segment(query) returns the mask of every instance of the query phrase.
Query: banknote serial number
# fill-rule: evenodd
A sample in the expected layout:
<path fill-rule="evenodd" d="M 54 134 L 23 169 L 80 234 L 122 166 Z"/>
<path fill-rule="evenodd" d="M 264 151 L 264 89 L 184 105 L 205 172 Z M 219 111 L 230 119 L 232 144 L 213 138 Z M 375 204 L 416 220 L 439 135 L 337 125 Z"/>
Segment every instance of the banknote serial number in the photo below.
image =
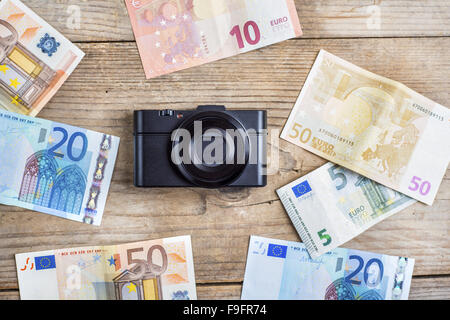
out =
<path fill-rule="evenodd" d="M 443 122 L 445 117 L 437 113 L 432 111 L 432 110 L 426 108 L 416 103 L 414 103 L 413 102 L 412 107 L 424 113 L 433 118 Z"/>

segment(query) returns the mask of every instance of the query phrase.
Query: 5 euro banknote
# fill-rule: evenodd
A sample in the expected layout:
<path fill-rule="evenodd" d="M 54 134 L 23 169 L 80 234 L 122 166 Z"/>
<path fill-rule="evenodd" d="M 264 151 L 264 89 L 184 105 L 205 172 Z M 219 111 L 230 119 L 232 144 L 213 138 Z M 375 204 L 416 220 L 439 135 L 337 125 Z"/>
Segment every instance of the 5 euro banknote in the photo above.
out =
<path fill-rule="evenodd" d="M 100 225 L 102 218 L 118 151 L 120 138 L 113 136 L 55 122 L 0 110 L 0 204 L 16 206 L 90 224 Z"/>
<path fill-rule="evenodd" d="M 356 173 L 332 163 L 328 163 L 318 169 L 277 190 L 278 195 L 284 207 L 312 258 L 316 258 L 334 249 L 357 236 L 374 225 L 415 203 L 415 200 L 396 191 L 388 188 Z"/>
<path fill-rule="evenodd" d="M 190 235 L 117 245 L 81 247 L 77 248 L 52 250 L 39 252 L 16 254 L 16 261 L 21 299 L 28 300 L 34 299 L 39 300 L 190 300 L 197 299 L 191 241 Z"/>
<path fill-rule="evenodd" d="M 301 243 L 251 236 L 242 293 L 242 300 L 408 300 L 414 265 L 414 259 L 341 248 L 336 249 L 316 259 L 310 257 L 304 245 Z"/>
<path fill-rule="evenodd" d="M 147 79 L 170 73 L 253 50 L 292 38 L 301 36 L 302 32 L 294 1 L 290 0 L 179 0 L 172 1 L 163 0 L 126 0 L 126 4 Z"/>
<path fill-rule="evenodd" d="M 281 135 L 282 138 L 339 165 L 345 167 L 377 182 L 429 205 L 433 203 L 447 168 L 450 158 L 450 110 L 408 88 L 402 84 L 374 74 L 322 50 L 318 56 Z"/>
<path fill-rule="evenodd" d="M 84 55 L 80 49 L 42 19 L 19 0 L 3 0 L 0 4 L 0 109 L 2 109 L 27 115 L 34 116 L 42 109 L 67 79 L 80 62 Z"/>

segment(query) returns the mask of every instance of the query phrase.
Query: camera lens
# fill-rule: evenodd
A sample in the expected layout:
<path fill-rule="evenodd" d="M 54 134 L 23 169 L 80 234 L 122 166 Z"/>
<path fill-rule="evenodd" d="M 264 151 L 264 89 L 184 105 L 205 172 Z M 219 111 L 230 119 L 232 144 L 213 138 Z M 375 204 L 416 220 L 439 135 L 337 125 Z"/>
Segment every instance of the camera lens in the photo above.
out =
<path fill-rule="evenodd" d="M 196 114 L 184 121 L 174 133 L 172 137 L 172 160 L 180 173 L 185 178 L 192 183 L 201 187 L 212 188 L 223 187 L 229 185 L 241 175 L 247 164 L 249 159 L 249 140 L 246 130 L 238 120 L 226 113 L 214 111 L 204 111 Z"/>
<path fill-rule="evenodd" d="M 191 139 L 190 152 L 193 164 L 200 168 L 205 167 L 215 168 L 227 162 L 227 159 L 233 159 L 236 151 L 233 139 L 229 136 L 225 130 L 217 128 L 205 130 L 200 147 L 196 147 L 194 139 Z M 207 151 L 211 148 L 211 152 Z M 213 147 L 217 146 L 217 148 Z"/>

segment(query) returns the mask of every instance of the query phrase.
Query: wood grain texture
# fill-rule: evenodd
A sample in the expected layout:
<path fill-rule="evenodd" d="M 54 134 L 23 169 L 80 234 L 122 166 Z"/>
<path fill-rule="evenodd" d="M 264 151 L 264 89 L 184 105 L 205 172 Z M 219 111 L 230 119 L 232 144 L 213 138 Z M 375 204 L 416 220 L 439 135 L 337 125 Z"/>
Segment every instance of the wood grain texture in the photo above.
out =
<path fill-rule="evenodd" d="M 78 41 L 86 56 L 66 83 L 38 116 L 44 118 L 120 136 L 121 144 L 102 226 L 94 227 L 18 208 L 0 206 L 0 299 L 18 299 L 18 287 L 14 258 L 14 253 L 89 245 L 106 245 L 187 234 L 192 234 L 195 267 L 199 299 L 239 299 L 243 278 L 249 238 L 251 234 L 296 241 L 300 240 L 273 190 L 321 166 L 324 160 L 284 141 L 279 144 L 279 172 L 269 177 L 269 185 L 261 189 L 237 189 L 205 190 L 192 188 L 143 190 L 134 188 L 132 183 L 133 159 L 132 114 L 136 109 L 191 109 L 200 104 L 223 104 L 230 108 L 268 109 L 270 128 L 281 130 L 291 110 L 319 50 L 324 49 L 373 72 L 397 80 L 442 105 L 448 104 L 450 88 L 450 6 L 448 0 L 408 1 L 382 0 L 317 1 L 295 0 L 305 34 L 303 38 L 288 41 L 242 55 L 146 81 L 123 0 L 57 0 L 23 0 L 34 10 L 73 41 Z M 433 207 L 417 204 L 379 224 L 345 245 L 350 248 L 416 258 L 416 265 L 410 298 L 430 299 L 450 299 L 450 245 L 448 238 L 450 227 L 450 170 L 448 170 Z M 377 4 L 381 11 L 381 30 L 367 29 L 368 8 Z M 67 28 L 68 10 L 71 5 L 79 6 L 81 14 L 81 30 Z"/>
<path fill-rule="evenodd" d="M 448 9 L 449 5 L 447 0 L 408 0 L 348 0 L 344 1 L 322 0 L 295 0 L 296 6 L 304 32 L 304 38 L 365 37 L 401 37 L 424 36 L 448 36 L 450 32 L 450 13 Z M 124 0 L 29 0 L 24 2 L 49 23 L 73 41 L 133 41 L 134 39 Z M 78 9 L 80 14 L 80 24 L 79 29 L 73 28 L 73 21 L 72 17 Z M 372 23 L 377 17 L 379 11 L 380 22 L 379 29 Z"/>
<path fill-rule="evenodd" d="M 409 299 L 412 300 L 432 300 L 441 299 L 450 300 L 450 277 L 413 277 Z M 236 300 L 240 299 L 242 288 L 242 284 L 229 284 L 225 285 L 216 285 L 212 286 L 208 285 L 202 285 L 197 287 L 198 294 L 198 298 L 202 300 L 207 299 Z"/>
<path fill-rule="evenodd" d="M 412 300 L 434 300 L 441 299 L 450 300 L 450 277 L 413 277 L 409 299 Z M 198 285 L 197 289 L 198 300 L 240 300 L 242 288 L 242 283 L 230 283 L 232 284 Z M 9 290 L 7 291 L 0 291 L 0 300 L 16 300 L 20 299 L 19 292 L 18 290 Z"/>
<path fill-rule="evenodd" d="M 0 289 L 17 289 L 14 253 L 97 244 L 112 244 L 187 234 L 192 234 L 197 283 L 201 284 L 242 282 L 250 234 L 292 240 L 300 240 L 273 190 L 322 165 L 326 161 L 282 140 L 279 146 L 280 168 L 277 175 L 270 176 L 268 187 L 260 189 L 237 189 L 207 190 L 191 188 L 183 189 L 181 202 L 179 189 L 135 189 L 132 184 L 133 163 L 132 124 L 133 109 L 192 108 L 198 104 L 219 103 L 231 108 L 267 109 L 269 113 L 269 124 L 272 129 L 281 129 L 295 101 L 319 49 L 323 48 L 376 73 L 401 81 L 413 89 L 442 104 L 447 102 L 450 85 L 448 81 L 450 38 L 381 39 L 293 40 L 243 55 L 146 81 L 134 43 L 98 43 L 80 44 L 87 56 L 66 83 L 39 116 L 45 118 L 120 136 L 122 140 L 102 227 L 94 227 L 18 208 L 0 206 Z M 416 258 L 415 275 L 450 275 L 449 217 L 450 199 L 450 170 L 448 170 L 433 207 L 417 204 L 376 226 L 345 245 L 345 247 Z"/>

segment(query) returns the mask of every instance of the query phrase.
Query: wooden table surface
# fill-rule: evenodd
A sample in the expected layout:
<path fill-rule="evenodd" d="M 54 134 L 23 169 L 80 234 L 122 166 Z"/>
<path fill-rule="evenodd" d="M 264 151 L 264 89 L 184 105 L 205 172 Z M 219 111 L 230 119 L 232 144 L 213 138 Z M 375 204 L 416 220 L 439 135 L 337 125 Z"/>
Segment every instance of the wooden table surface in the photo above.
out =
<path fill-rule="evenodd" d="M 192 235 L 194 260 L 199 299 L 240 299 L 249 239 L 251 234 L 296 241 L 300 241 L 274 190 L 321 166 L 324 160 L 284 141 L 280 141 L 280 168 L 278 174 L 269 177 L 268 186 L 261 189 L 237 189 L 206 190 L 193 188 L 137 190 L 133 185 L 133 161 L 132 116 L 135 109 L 191 109 L 200 104 L 223 104 L 230 108 L 267 109 L 269 128 L 282 128 L 295 102 L 318 52 L 322 48 L 373 72 L 399 81 L 440 104 L 448 105 L 450 86 L 450 2 L 446 0 L 409 1 L 379 0 L 295 0 L 305 36 L 252 52 L 146 81 L 123 0 L 22 0 L 32 9 L 79 46 L 87 55 L 61 89 L 38 116 L 44 118 L 120 136 L 121 144 L 108 200 L 101 227 L 86 225 L 19 208 L 0 206 L 0 299 L 19 299 L 14 253 L 79 246 L 115 244 L 188 234 Z M 377 225 L 344 246 L 351 248 L 416 258 L 410 299 L 450 298 L 450 170 L 448 170 L 433 207 L 419 203 Z M 68 22 L 69 12 L 78 8 L 81 14 L 80 30 L 73 30 Z M 377 12 L 381 13 L 379 29 L 374 24 Z"/>

